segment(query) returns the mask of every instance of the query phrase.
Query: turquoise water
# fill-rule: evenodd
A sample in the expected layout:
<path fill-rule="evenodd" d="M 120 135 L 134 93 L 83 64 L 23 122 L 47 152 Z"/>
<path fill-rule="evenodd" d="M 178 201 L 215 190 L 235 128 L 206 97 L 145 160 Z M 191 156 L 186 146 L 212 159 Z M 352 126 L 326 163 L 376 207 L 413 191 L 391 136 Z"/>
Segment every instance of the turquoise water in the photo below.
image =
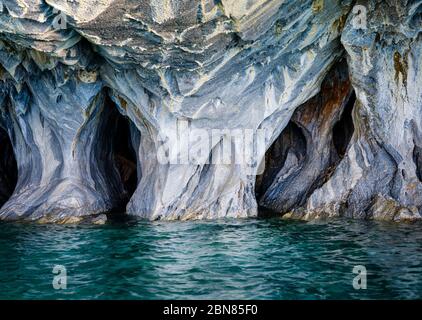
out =
<path fill-rule="evenodd" d="M 395 224 L 338 220 L 308 223 L 283 221 L 278 219 L 262 220 L 235 220 L 213 222 L 138 222 L 114 223 L 102 226 L 60 226 L 54 225 L 0 224 L 0 299 L 253 299 L 405 299 L 422 298 L 422 224 Z M 355 265 L 365 265 L 368 273 L 366 290 L 354 290 L 352 283 L 354 276 L 352 270 Z M 64 265 L 67 270 L 67 289 L 57 291 L 52 287 L 54 265 Z"/>

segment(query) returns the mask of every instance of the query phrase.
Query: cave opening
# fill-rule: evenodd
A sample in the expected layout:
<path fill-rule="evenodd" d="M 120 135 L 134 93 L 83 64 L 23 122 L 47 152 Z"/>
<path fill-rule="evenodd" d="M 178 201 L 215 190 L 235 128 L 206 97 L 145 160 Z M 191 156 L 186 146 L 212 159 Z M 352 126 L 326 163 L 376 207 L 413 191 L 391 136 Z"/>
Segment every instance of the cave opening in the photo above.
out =
<path fill-rule="evenodd" d="M 4 129 L 0 127 L 0 207 L 9 199 L 13 192 L 16 186 L 18 177 L 18 173 L 17 164 L 14 153 L 12 144 L 9 137 L 7 133 Z"/>
<path fill-rule="evenodd" d="M 416 175 L 419 181 L 422 182 L 422 148 L 421 148 L 415 143 L 413 151 L 413 160 L 415 164 L 416 170 Z"/>
<path fill-rule="evenodd" d="M 133 147 L 130 128 L 131 124 L 128 118 L 119 114 L 116 120 L 117 124 L 116 133 L 114 137 L 114 143 L 113 158 L 114 160 L 126 192 L 129 198 L 132 196 L 136 189 L 137 185 L 137 167 L 136 162 L 137 162 L 135 149 Z"/>
<path fill-rule="evenodd" d="M 341 116 L 339 121 L 334 125 L 333 130 L 333 141 L 334 147 L 340 159 L 342 159 L 345 155 L 353 134 L 354 132 L 353 115 L 352 117 L 353 110 L 356 100 L 356 95 L 353 90 L 348 100 L 344 110 Z"/>
<path fill-rule="evenodd" d="M 255 188 L 255 194 L 258 201 L 265 193 L 274 181 L 278 173 L 284 166 L 289 153 L 293 153 L 300 163 L 306 157 L 307 143 L 305 135 L 302 128 L 298 124 L 291 120 L 271 146 L 267 151 L 265 155 L 265 163 L 264 174 L 257 176 Z M 268 210 L 264 208 L 259 208 L 264 212 Z"/>
<path fill-rule="evenodd" d="M 256 178 L 255 194 L 259 207 L 259 217 L 270 217 L 288 212 L 294 208 L 301 208 L 314 190 L 320 187 L 331 177 L 340 161 L 344 158 L 355 130 L 353 122 L 353 110 L 356 100 L 356 95 L 347 83 L 347 77 L 343 69 L 336 70 L 340 75 L 335 74 L 328 78 L 324 95 L 317 96 L 296 111 L 289 123 L 267 151 L 265 157 L 265 172 Z M 345 87 L 338 87 L 337 82 L 332 80 L 340 78 Z M 319 134 L 326 134 L 321 139 L 317 138 Z M 327 135 L 326 129 L 330 130 L 331 134 Z M 325 112 L 330 116 L 323 116 Z M 332 106 L 337 106 L 335 110 Z"/>
<path fill-rule="evenodd" d="M 121 196 L 121 204 L 108 213 L 108 219 L 115 220 L 126 219 L 125 210 L 126 212 L 126 206 L 136 189 L 138 180 L 137 175 L 137 162 L 136 153 L 132 143 L 131 128 L 131 122 L 128 117 L 121 114 L 118 110 L 116 106 L 108 96 L 105 102 L 105 109 L 109 112 L 108 123 L 103 130 L 103 134 L 107 135 L 107 141 L 106 143 L 111 145 L 111 159 L 113 162 L 114 168 L 117 169 L 118 177 L 123 187 L 123 193 Z"/>

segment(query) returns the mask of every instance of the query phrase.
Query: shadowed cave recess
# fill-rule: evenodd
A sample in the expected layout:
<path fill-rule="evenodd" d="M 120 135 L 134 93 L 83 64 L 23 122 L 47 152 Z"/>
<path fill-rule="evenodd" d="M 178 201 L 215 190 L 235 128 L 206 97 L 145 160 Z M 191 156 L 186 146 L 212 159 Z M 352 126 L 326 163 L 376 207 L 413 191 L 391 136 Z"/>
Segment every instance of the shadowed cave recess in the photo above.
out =
<path fill-rule="evenodd" d="M 335 217 L 397 221 L 421 220 L 422 197 L 421 170 L 422 40 L 421 1 L 364 1 L 366 26 L 356 25 L 355 1 L 209 0 L 148 0 L 141 3 L 126 0 L 78 1 L 5 0 L 0 17 L 0 220 L 48 223 L 104 223 L 107 219 L 128 216 L 153 220 L 172 220 L 238 218 L 269 216 L 308 220 Z M 208 164 L 227 144 L 237 151 L 255 147 L 242 144 L 225 134 L 209 143 L 184 137 L 180 130 L 184 122 L 190 133 L 196 130 L 261 130 L 265 132 L 264 146 L 257 151 L 255 162 L 265 164 L 264 173 L 246 163 Z M 160 161 L 160 150 L 165 142 L 169 161 L 185 156 L 177 149 L 184 140 L 189 139 L 189 146 L 200 147 L 203 158 L 185 163 Z"/>
<path fill-rule="evenodd" d="M 9 199 L 16 185 L 17 179 L 17 168 L 16 161 L 14 157 L 13 150 L 11 143 L 6 131 L 0 127 L 0 207 Z"/>

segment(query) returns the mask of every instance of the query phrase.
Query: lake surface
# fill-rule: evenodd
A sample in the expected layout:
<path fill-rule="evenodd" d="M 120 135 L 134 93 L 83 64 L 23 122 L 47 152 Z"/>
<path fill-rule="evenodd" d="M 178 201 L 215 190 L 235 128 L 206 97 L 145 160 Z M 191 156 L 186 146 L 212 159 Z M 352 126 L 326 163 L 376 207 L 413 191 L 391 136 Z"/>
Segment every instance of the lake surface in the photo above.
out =
<path fill-rule="evenodd" d="M 422 224 L 398 224 L 336 220 L 303 223 L 276 219 L 262 220 L 249 219 L 206 222 L 129 222 L 113 223 L 101 226 L 67 226 L 0 223 L 0 299 L 388 299 L 422 299 Z M 367 289 L 355 290 L 352 281 L 357 275 L 352 272 L 355 265 L 364 265 L 367 271 Z M 58 276 L 52 272 L 55 265 L 65 266 L 67 274 L 67 289 L 54 290 L 53 279 Z"/>

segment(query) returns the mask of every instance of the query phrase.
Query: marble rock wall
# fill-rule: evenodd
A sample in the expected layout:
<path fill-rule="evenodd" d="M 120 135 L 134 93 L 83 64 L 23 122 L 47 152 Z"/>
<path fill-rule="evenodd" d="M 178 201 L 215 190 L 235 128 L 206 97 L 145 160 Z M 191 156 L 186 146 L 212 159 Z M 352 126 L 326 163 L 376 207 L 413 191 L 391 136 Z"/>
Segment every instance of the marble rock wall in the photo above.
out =
<path fill-rule="evenodd" d="M 95 0 L 1 0 L 0 7 L 0 123 L 9 136 L 17 166 L 17 184 L 12 195 L 0 210 L 0 219 L 48 222 L 78 222 L 86 219 L 102 223 L 106 218 L 105 213 L 124 209 L 129 215 L 154 220 L 257 217 L 260 206 L 284 217 L 307 219 L 336 216 L 396 220 L 420 219 L 422 168 L 420 136 L 422 1 L 282 0 Z M 116 158 L 116 145 L 130 139 L 136 154 L 137 185 L 129 200 L 125 177 Z M 121 137 L 116 111 L 130 123 L 130 137 Z M 11 190 L 0 186 L 0 201 L 5 201 Z M 12 154 L 0 148 L 0 159 Z"/>

